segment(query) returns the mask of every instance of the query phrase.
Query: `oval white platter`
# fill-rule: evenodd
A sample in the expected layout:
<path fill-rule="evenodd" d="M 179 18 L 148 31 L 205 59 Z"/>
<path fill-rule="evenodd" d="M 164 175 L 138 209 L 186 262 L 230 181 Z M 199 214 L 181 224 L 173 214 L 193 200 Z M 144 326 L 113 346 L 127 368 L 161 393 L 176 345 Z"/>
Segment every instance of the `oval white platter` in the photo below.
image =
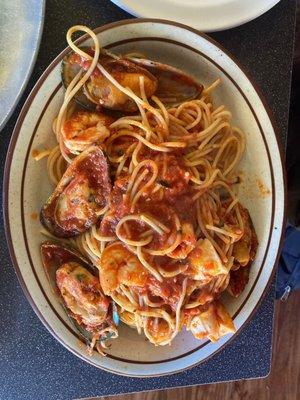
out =
<path fill-rule="evenodd" d="M 40 78 L 25 104 L 14 131 L 7 157 L 4 188 L 5 202 L 6 232 L 11 255 L 18 276 L 27 297 L 38 316 L 49 330 L 62 344 L 79 357 L 96 366 L 115 373 L 141 377 L 174 373 L 192 366 L 207 359 L 229 342 L 233 336 L 228 335 L 216 343 L 195 340 L 188 331 L 180 333 L 171 346 L 155 347 L 125 325 L 120 330 L 120 337 L 114 342 L 106 358 L 95 353 L 92 357 L 88 356 L 84 347 L 79 345 L 78 335 L 50 288 L 41 263 L 39 246 L 44 239 L 40 233 L 41 225 L 34 217 L 52 190 L 47 178 L 45 160 L 36 163 L 32 157 L 32 150 L 50 146 L 55 143 L 52 127 L 52 122 L 61 105 L 64 91 L 60 80 L 60 63 L 67 49 L 57 57 Z M 273 124 L 261 98 L 250 79 L 230 56 L 208 37 L 182 25 L 166 21 L 137 19 L 121 21 L 95 29 L 102 45 L 118 52 L 140 51 L 152 58 L 174 65 L 193 75 L 206 85 L 220 77 L 223 83 L 216 91 L 214 97 L 216 104 L 224 104 L 233 112 L 233 122 L 245 131 L 247 143 L 246 152 L 240 167 L 245 176 L 239 190 L 242 203 L 249 209 L 259 240 L 257 256 L 251 268 L 250 279 L 246 289 L 237 300 L 227 297 L 223 299 L 234 320 L 238 333 L 257 308 L 271 278 L 279 248 L 284 222 L 285 193 L 283 168 Z"/>

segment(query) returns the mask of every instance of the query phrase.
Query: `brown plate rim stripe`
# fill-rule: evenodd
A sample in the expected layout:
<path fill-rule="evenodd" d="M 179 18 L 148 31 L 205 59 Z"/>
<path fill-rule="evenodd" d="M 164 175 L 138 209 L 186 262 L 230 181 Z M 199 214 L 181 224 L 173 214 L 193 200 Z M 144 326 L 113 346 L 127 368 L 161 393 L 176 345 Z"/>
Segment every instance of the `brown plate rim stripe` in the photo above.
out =
<path fill-rule="evenodd" d="M 16 258 L 13 249 L 9 230 L 8 207 L 9 171 L 12 159 L 14 148 L 18 137 L 17 132 L 22 122 L 21 120 L 22 114 L 26 113 L 30 105 L 28 102 L 31 97 L 34 96 L 43 82 L 42 78 L 45 79 L 45 75 L 49 73 L 53 68 L 53 64 L 57 64 L 58 60 L 71 50 L 67 47 L 49 66 L 35 86 L 22 110 L 18 120 L 10 143 L 5 167 L 4 186 L 4 206 L 5 228 L 9 249 L 19 280 L 27 298 L 33 307 L 35 309 L 32 299 L 29 293 L 26 293 L 25 283 L 18 269 Z M 144 19 L 137 20 L 126 20 L 106 25 L 95 30 L 96 33 L 118 26 L 135 23 L 152 22 L 156 22 L 180 27 L 193 32 L 214 44 L 230 56 L 244 73 L 244 68 L 241 67 L 238 61 L 232 56 L 224 48 L 209 37 L 192 28 L 187 27 L 182 24 L 179 24 L 164 20 Z M 278 260 L 280 250 L 282 243 L 282 236 L 281 238 L 281 243 L 279 247 L 277 257 L 274 264 L 273 271 L 270 276 L 269 281 L 265 288 L 263 293 L 247 320 L 239 330 L 239 332 L 245 327 L 258 307 L 267 289 L 275 271 L 275 266 Z M 270 119 L 276 136 L 278 133 L 278 129 L 274 123 L 274 120 L 269 108 L 260 91 L 250 78 L 248 74 L 245 74 L 254 87 L 263 103 Z M 285 188 L 285 194 L 284 205 L 286 205 L 286 178 L 283 166 L 283 162 L 281 164 Z M 35 310 L 36 312 L 44 324 L 48 327 L 49 331 L 53 334 L 53 332 L 44 320 L 43 316 L 39 315 L 39 311 Z M 231 338 L 215 352 L 207 358 L 209 358 L 231 341 Z M 278 138 L 276 137 L 278 147 L 281 152 L 281 161 L 283 161 L 283 154 L 282 150 L 278 142 Z M 286 213 L 286 206 L 285 209 L 285 214 L 283 222 L 284 224 Z M 85 36 L 79 40 L 85 40 Z M 63 344 L 69 348 L 69 346 L 64 343 Z M 281 234 L 283 235 L 283 228 Z M 73 349 L 70 350 L 74 353 Z M 75 353 L 78 355 L 82 358 L 79 354 Z M 89 362 L 91 360 L 85 360 Z"/>

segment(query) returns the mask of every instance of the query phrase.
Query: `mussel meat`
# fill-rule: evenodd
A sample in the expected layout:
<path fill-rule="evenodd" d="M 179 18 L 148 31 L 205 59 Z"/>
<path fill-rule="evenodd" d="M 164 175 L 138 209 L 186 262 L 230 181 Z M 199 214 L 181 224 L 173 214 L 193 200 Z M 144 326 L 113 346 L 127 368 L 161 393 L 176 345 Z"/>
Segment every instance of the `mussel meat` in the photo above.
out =
<path fill-rule="evenodd" d="M 72 52 L 64 57 L 61 64 L 61 76 L 62 82 L 65 88 L 67 88 L 71 82 L 74 77 L 80 72 L 82 68 L 77 55 Z M 96 108 L 96 104 L 90 101 L 83 92 L 83 90 L 80 90 L 75 94 L 74 98 L 78 104 L 91 111 L 94 111 Z M 82 50 L 89 54 L 90 48 L 86 47 L 82 47 Z"/>
<path fill-rule="evenodd" d="M 41 245 L 41 255 L 44 268 L 50 283 L 51 287 L 61 300 L 68 315 L 72 320 L 76 327 L 88 342 L 92 342 L 94 338 L 101 341 L 106 339 L 109 332 L 113 332 L 117 333 L 113 320 L 113 305 L 110 299 L 104 295 L 96 271 L 76 250 L 53 243 L 46 242 Z"/>
<path fill-rule="evenodd" d="M 144 81 L 144 88 L 146 97 L 149 98 L 156 92 L 157 86 L 157 80 L 150 72 L 143 68 L 126 59 L 121 59 L 117 60 L 106 57 L 100 61 L 105 68 L 117 81 L 121 85 L 126 88 L 129 88 L 135 94 L 141 97 L 140 82 L 140 78 L 143 77 Z M 97 70 L 92 75 L 85 85 L 84 92 L 89 99 L 96 104 L 99 104 L 106 108 L 130 113 L 136 111 L 137 109 L 136 103 L 119 89 Z"/>
<path fill-rule="evenodd" d="M 84 86 L 84 89 L 77 94 L 75 98 L 80 104 L 90 109 L 98 105 L 102 106 L 109 109 L 127 112 L 133 112 L 137 110 L 137 106 L 132 99 L 122 92 L 112 83 L 96 68 L 89 79 Z M 140 78 L 143 77 L 144 83 L 145 93 L 147 97 L 151 97 L 155 92 L 157 88 L 157 80 L 150 72 L 127 59 L 122 58 L 118 59 L 113 58 L 105 54 L 100 54 L 99 63 L 108 71 L 119 84 L 132 90 L 136 95 L 141 96 L 140 87 Z M 89 68 L 89 63 L 76 54 L 72 53 L 64 58 L 62 65 L 62 79 L 66 88 L 72 79 L 78 72 L 80 67 L 84 69 Z M 91 54 L 92 50 L 83 49 Z"/>
<path fill-rule="evenodd" d="M 240 268 L 236 270 L 232 270 L 230 273 L 230 278 L 229 283 L 226 290 L 231 296 L 236 297 L 237 297 L 242 293 L 246 286 L 249 280 L 250 270 L 250 266 L 252 265 L 248 265 Z"/>
<path fill-rule="evenodd" d="M 239 203 L 239 208 L 241 217 L 243 221 L 243 235 L 240 240 L 234 243 L 233 251 L 233 255 L 235 259 L 235 264 L 243 267 L 247 265 L 252 262 L 256 254 L 258 243 L 257 238 L 251 218 L 249 213 L 247 209 L 240 204 Z"/>
<path fill-rule="evenodd" d="M 92 145 L 75 158 L 69 166 L 57 186 L 53 193 L 41 210 L 41 221 L 45 227 L 53 234 L 58 237 L 68 238 L 82 233 L 89 229 L 89 227 L 97 221 L 102 210 L 106 207 L 111 189 L 108 164 L 105 156 L 100 146 Z"/>

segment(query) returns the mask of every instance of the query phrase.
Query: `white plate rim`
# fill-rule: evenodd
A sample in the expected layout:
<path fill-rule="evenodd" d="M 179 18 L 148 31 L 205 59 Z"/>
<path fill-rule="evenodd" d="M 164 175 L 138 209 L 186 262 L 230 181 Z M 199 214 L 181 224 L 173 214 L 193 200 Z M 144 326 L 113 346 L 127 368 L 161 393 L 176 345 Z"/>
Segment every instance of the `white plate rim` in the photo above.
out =
<path fill-rule="evenodd" d="M 261 16 L 275 6 L 281 0 L 269 0 L 268 3 L 261 7 L 255 12 L 245 15 L 239 15 L 236 20 L 230 20 L 226 21 L 224 17 L 224 10 L 220 10 L 220 22 L 209 23 L 207 18 L 203 20 L 199 23 L 199 18 L 196 23 L 191 16 L 195 13 L 191 12 L 185 16 L 183 8 L 178 7 L 178 13 L 181 17 L 177 17 L 175 14 L 170 15 L 170 12 L 164 12 L 163 4 L 159 11 L 161 18 L 169 18 L 179 23 L 183 23 L 191 26 L 204 32 L 215 32 L 237 27 L 253 20 Z M 150 4 L 152 3 L 147 0 L 133 0 L 139 4 L 132 4 L 132 0 L 110 0 L 120 8 L 136 17 L 143 18 L 157 18 L 158 16 L 156 12 L 155 6 Z M 147 1 L 148 10 L 144 11 L 142 3 Z M 200 10 L 204 10 L 202 6 Z M 216 22 L 216 19 L 212 20 Z"/>
<path fill-rule="evenodd" d="M 274 121 L 273 115 L 264 98 L 260 90 L 253 80 L 236 59 L 225 49 L 218 43 L 206 35 L 194 29 L 181 24 L 166 20 L 154 19 L 141 19 L 134 20 L 130 19 L 111 23 L 95 29 L 96 34 L 121 25 L 141 23 L 146 22 L 159 23 L 176 26 L 193 32 L 202 37 L 216 46 L 228 56 L 232 59 L 232 60 L 245 75 L 253 86 L 264 107 L 274 131 L 277 145 L 280 155 L 284 189 L 283 208 L 283 213 L 280 239 L 272 270 L 267 283 L 263 290 L 260 298 L 249 315 L 246 320 L 234 335 L 216 350 L 202 360 L 187 367 L 179 369 L 175 371 L 165 373 L 141 375 L 136 375 L 112 370 L 96 364 L 90 359 L 83 356 L 63 341 L 49 325 L 34 302 L 22 276 L 14 251 L 14 247 L 11 235 L 9 221 L 9 188 L 10 168 L 13 156 L 14 150 L 23 121 L 30 106 L 41 86 L 51 71 L 61 59 L 65 53 L 69 51 L 69 47 L 62 51 L 47 68 L 35 85 L 27 99 L 22 109 L 14 130 L 10 143 L 6 159 L 4 174 L 3 196 L 4 202 L 4 215 L 5 231 L 10 255 L 19 281 L 26 297 L 37 315 L 48 330 L 60 343 L 74 354 L 85 361 L 95 366 L 104 370 L 125 376 L 142 378 L 168 375 L 184 371 L 206 361 L 223 349 L 228 344 L 245 328 L 252 318 L 262 301 L 273 278 L 283 242 L 284 225 L 286 218 L 286 178 L 283 153 L 278 139 L 279 131 Z M 82 41 L 87 37 L 84 36 L 78 40 Z M 219 64 L 218 68 L 223 68 Z M 149 364 L 155 364 L 154 361 Z"/>

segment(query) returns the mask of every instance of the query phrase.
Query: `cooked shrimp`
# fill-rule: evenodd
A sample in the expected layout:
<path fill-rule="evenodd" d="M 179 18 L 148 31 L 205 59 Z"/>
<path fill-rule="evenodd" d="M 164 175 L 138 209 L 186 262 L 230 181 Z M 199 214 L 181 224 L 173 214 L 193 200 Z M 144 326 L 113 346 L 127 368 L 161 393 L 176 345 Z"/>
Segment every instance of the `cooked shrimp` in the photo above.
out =
<path fill-rule="evenodd" d="M 116 242 L 105 248 L 103 252 L 98 266 L 100 273 L 100 283 L 105 294 L 109 295 L 120 287 L 120 285 L 143 287 L 146 284 L 148 273 L 144 266 L 140 262 L 138 258 L 133 254 L 120 242 Z"/>
<path fill-rule="evenodd" d="M 65 146 L 68 148 L 71 153 L 78 154 L 90 145 L 96 142 L 101 143 L 110 135 L 109 126 L 114 120 L 110 117 L 100 112 L 78 111 L 72 115 L 69 119 L 66 120 L 62 127 L 62 134 Z"/>

